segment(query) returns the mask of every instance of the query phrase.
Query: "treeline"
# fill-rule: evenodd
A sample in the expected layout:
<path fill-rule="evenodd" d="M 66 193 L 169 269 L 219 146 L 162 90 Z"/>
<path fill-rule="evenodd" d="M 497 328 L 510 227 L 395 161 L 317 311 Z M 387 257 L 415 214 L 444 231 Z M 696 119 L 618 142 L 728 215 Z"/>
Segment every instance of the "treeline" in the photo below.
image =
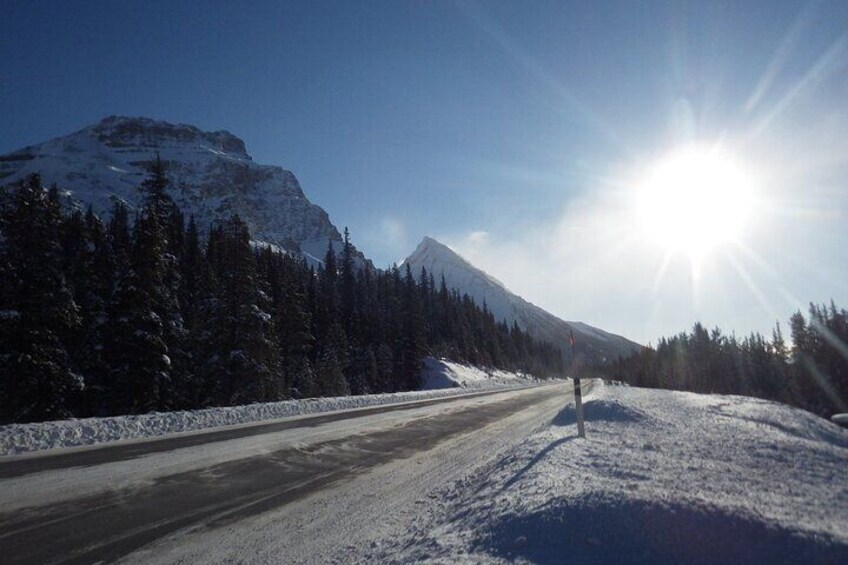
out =
<path fill-rule="evenodd" d="M 718 328 L 708 331 L 700 324 L 696 324 L 691 332 L 660 340 L 655 348 L 645 348 L 627 358 L 621 358 L 604 369 L 606 376 L 638 386 L 711 393 L 748 395 L 787 403 L 826 417 L 848 409 L 848 310 L 838 309 L 832 301 L 829 306 L 810 305 L 808 315 L 797 312 L 790 319 L 792 346 L 787 345 L 779 325 L 775 326 L 770 340 L 755 332 L 741 340 L 732 335 L 724 335 Z"/>
<path fill-rule="evenodd" d="M 57 187 L 45 190 L 36 175 L 0 195 L 0 423 L 200 408 L 304 397 L 391 392 L 418 388 L 422 357 L 426 355 L 445 356 L 457 361 L 545 376 L 562 372 L 562 358 L 551 345 L 536 343 L 516 326 L 496 321 L 491 312 L 433 279 L 433 274 L 393 268 L 380 272 L 356 257 L 347 232 L 342 250 L 328 249 L 324 263 L 317 270 L 289 254 L 252 245 L 248 227 L 237 216 L 215 225 L 204 234 L 192 219 L 187 222 L 167 194 L 168 179 L 159 160 L 142 186 L 144 205 L 134 216 L 119 202 L 106 224 L 90 210 L 63 214 Z"/>

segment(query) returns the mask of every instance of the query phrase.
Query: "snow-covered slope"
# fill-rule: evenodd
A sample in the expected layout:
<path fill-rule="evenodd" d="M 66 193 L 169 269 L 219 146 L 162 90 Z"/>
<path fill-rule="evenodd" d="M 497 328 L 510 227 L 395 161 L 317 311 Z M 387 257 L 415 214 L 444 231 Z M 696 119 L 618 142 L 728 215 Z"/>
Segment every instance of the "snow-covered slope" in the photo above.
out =
<path fill-rule="evenodd" d="M 494 369 L 486 369 L 460 364 L 444 359 L 437 359 L 430 356 L 423 359 L 423 368 L 421 372 L 422 390 L 431 390 L 456 388 L 479 389 L 484 389 L 528 385 L 538 382 L 536 378 L 528 374 L 516 373 Z"/>
<path fill-rule="evenodd" d="M 439 563 L 610 563 L 655 564 L 690 563 L 848 563 L 848 432 L 812 414 L 774 402 L 738 396 L 708 395 L 599 385 L 586 397 L 586 439 L 578 439 L 573 404 L 563 409 L 553 421 L 487 466 L 429 496 L 437 502 L 429 509 L 430 517 L 417 516 L 411 529 L 364 556 L 362 561 L 386 563 L 432 562 Z"/>
<path fill-rule="evenodd" d="M 200 226 L 205 227 L 215 220 L 238 214 L 248 224 L 255 239 L 290 250 L 298 249 L 314 257 L 323 257 L 329 240 L 341 242 L 340 234 L 324 210 L 307 199 L 294 175 L 281 167 L 256 164 L 248 154 L 243 141 L 227 131 L 205 132 L 191 125 L 169 123 L 150 119 L 111 116 L 72 134 L 21 149 L 0 157 L 0 184 L 11 184 L 33 173 L 39 173 L 47 186 L 53 182 L 66 193 L 72 203 L 84 207 L 90 204 L 96 213 L 108 215 L 115 200 L 122 200 L 133 209 L 141 201 L 139 187 L 158 152 L 166 167 L 167 174 L 172 182 L 171 195 L 185 213 L 194 215 Z"/>
<path fill-rule="evenodd" d="M 613 358 L 621 353 L 628 353 L 639 347 L 637 343 L 580 322 L 567 322 L 530 303 L 507 289 L 501 282 L 476 267 L 443 244 L 430 237 L 425 237 L 413 253 L 405 261 L 417 276 L 423 266 L 437 281 L 444 275 L 447 286 L 469 295 L 480 305 L 485 303 L 498 321 L 505 320 L 510 324 L 517 322 L 520 328 L 530 333 L 534 338 L 552 343 L 569 355 L 569 332 L 574 332 L 577 351 L 592 359 Z"/>

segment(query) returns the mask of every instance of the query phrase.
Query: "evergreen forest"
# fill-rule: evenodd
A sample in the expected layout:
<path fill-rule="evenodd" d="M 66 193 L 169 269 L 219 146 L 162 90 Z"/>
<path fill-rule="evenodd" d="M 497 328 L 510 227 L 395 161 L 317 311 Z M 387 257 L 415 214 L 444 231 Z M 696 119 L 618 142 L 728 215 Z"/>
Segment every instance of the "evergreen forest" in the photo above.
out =
<path fill-rule="evenodd" d="M 528 373 L 542 378 L 562 374 L 562 355 L 550 344 L 536 342 L 516 326 L 495 319 L 487 307 L 435 280 L 433 274 L 396 267 L 379 271 L 357 256 L 346 229 L 341 250 L 329 246 L 323 263 L 316 268 L 297 256 L 252 242 L 248 227 L 238 216 L 203 228 L 182 213 L 168 195 L 169 178 L 159 159 L 141 187 L 144 205 L 133 213 L 119 201 L 106 222 L 90 210 L 64 212 L 56 185 L 46 189 L 36 175 L 0 193 L 0 424 L 77 417 L 104 416 L 234 405 L 309 397 L 403 391 L 418 389 L 423 357 L 430 355 L 481 366 Z"/>
<path fill-rule="evenodd" d="M 660 340 L 655 348 L 646 348 L 598 370 L 605 376 L 637 386 L 708 393 L 737 394 L 778 401 L 804 409 L 824 417 L 848 411 L 848 312 L 832 303 L 828 305 L 810 304 L 807 317 L 797 311 L 790 319 L 791 345 L 787 344 L 779 324 L 775 325 L 769 340 L 756 332 L 740 340 L 734 335 L 724 335 L 718 328 L 708 331 L 702 324 L 696 324 L 691 331 Z"/>

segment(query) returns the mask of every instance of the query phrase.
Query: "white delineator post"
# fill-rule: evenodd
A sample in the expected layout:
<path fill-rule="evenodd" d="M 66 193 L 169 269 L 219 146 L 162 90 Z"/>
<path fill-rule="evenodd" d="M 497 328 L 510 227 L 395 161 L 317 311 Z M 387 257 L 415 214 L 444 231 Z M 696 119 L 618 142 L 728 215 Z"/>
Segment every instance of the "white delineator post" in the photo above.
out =
<path fill-rule="evenodd" d="M 578 437 L 585 438 L 584 416 L 583 411 L 581 386 L 580 379 L 576 372 L 577 370 L 576 358 L 574 354 L 574 340 L 573 331 L 571 331 L 569 337 L 575 375 L 573 378 L 574 388 L 574 395 L 576 408 L 576 412 L 578 432 Z"/>

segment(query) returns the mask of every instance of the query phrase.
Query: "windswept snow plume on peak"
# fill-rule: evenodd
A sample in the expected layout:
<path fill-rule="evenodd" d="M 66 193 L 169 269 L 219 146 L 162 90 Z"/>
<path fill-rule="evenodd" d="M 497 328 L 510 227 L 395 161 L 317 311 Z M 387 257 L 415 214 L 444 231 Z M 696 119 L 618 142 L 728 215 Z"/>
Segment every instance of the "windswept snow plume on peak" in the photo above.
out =
<path fill-rule="evenodd" d="M 227 131 L 205 132 L 191 125 L 169 123 L 150 119 L 112 116 L 72 134 L 21 149 L 0 157 L 0 185 L 12 184 L 34 173 L 40 174 L 46 187 L 54 182 L 69 198 L 71 204 L 83 208 L 91 205 L 98 215 L 108 215 L 116 201 L 122 201 L 132 209 L 139 205 L 141 197 L 139 187 L 158 153 L 164 164 L 171 183 L 170 195 L 187 216 L 193 215 L 202 228 L 217 220 L 237 214 L 246 222 L 255 240 L 303 252 L 309 257 L 322 259 L 331 240 L 337 250 L 341 247 L 341 235 L 322 208 L 309 202 L 294 175 L 281 167 L 256 164 L 247 152 L 243 141 Z"/>
<path fill-rule="evenodd" d="M 430 237 L 425 237 L 404 263 L 409 265 L 415 275 L 419 275 L 422 267 L 433 275 L 437 285 L 443 275 L 448 287 L 469 295 L 480 306 L 485 304 L 498 321 L 506 320 L 509 325 L 516 322 L 521 329 L 529 332 L 534 339 L 549 342 L 560 348 L 566 356 L 570 356 L 569 335 L 574 332 L 576 353 L 592 360 L 612 359 L 619 355 L 631 352 L 640 346 L 622 337 L 579 322 L 567 322 L 530 303 L 508 290 L 504 284 L 475 266 L 445 245 Z"/>

